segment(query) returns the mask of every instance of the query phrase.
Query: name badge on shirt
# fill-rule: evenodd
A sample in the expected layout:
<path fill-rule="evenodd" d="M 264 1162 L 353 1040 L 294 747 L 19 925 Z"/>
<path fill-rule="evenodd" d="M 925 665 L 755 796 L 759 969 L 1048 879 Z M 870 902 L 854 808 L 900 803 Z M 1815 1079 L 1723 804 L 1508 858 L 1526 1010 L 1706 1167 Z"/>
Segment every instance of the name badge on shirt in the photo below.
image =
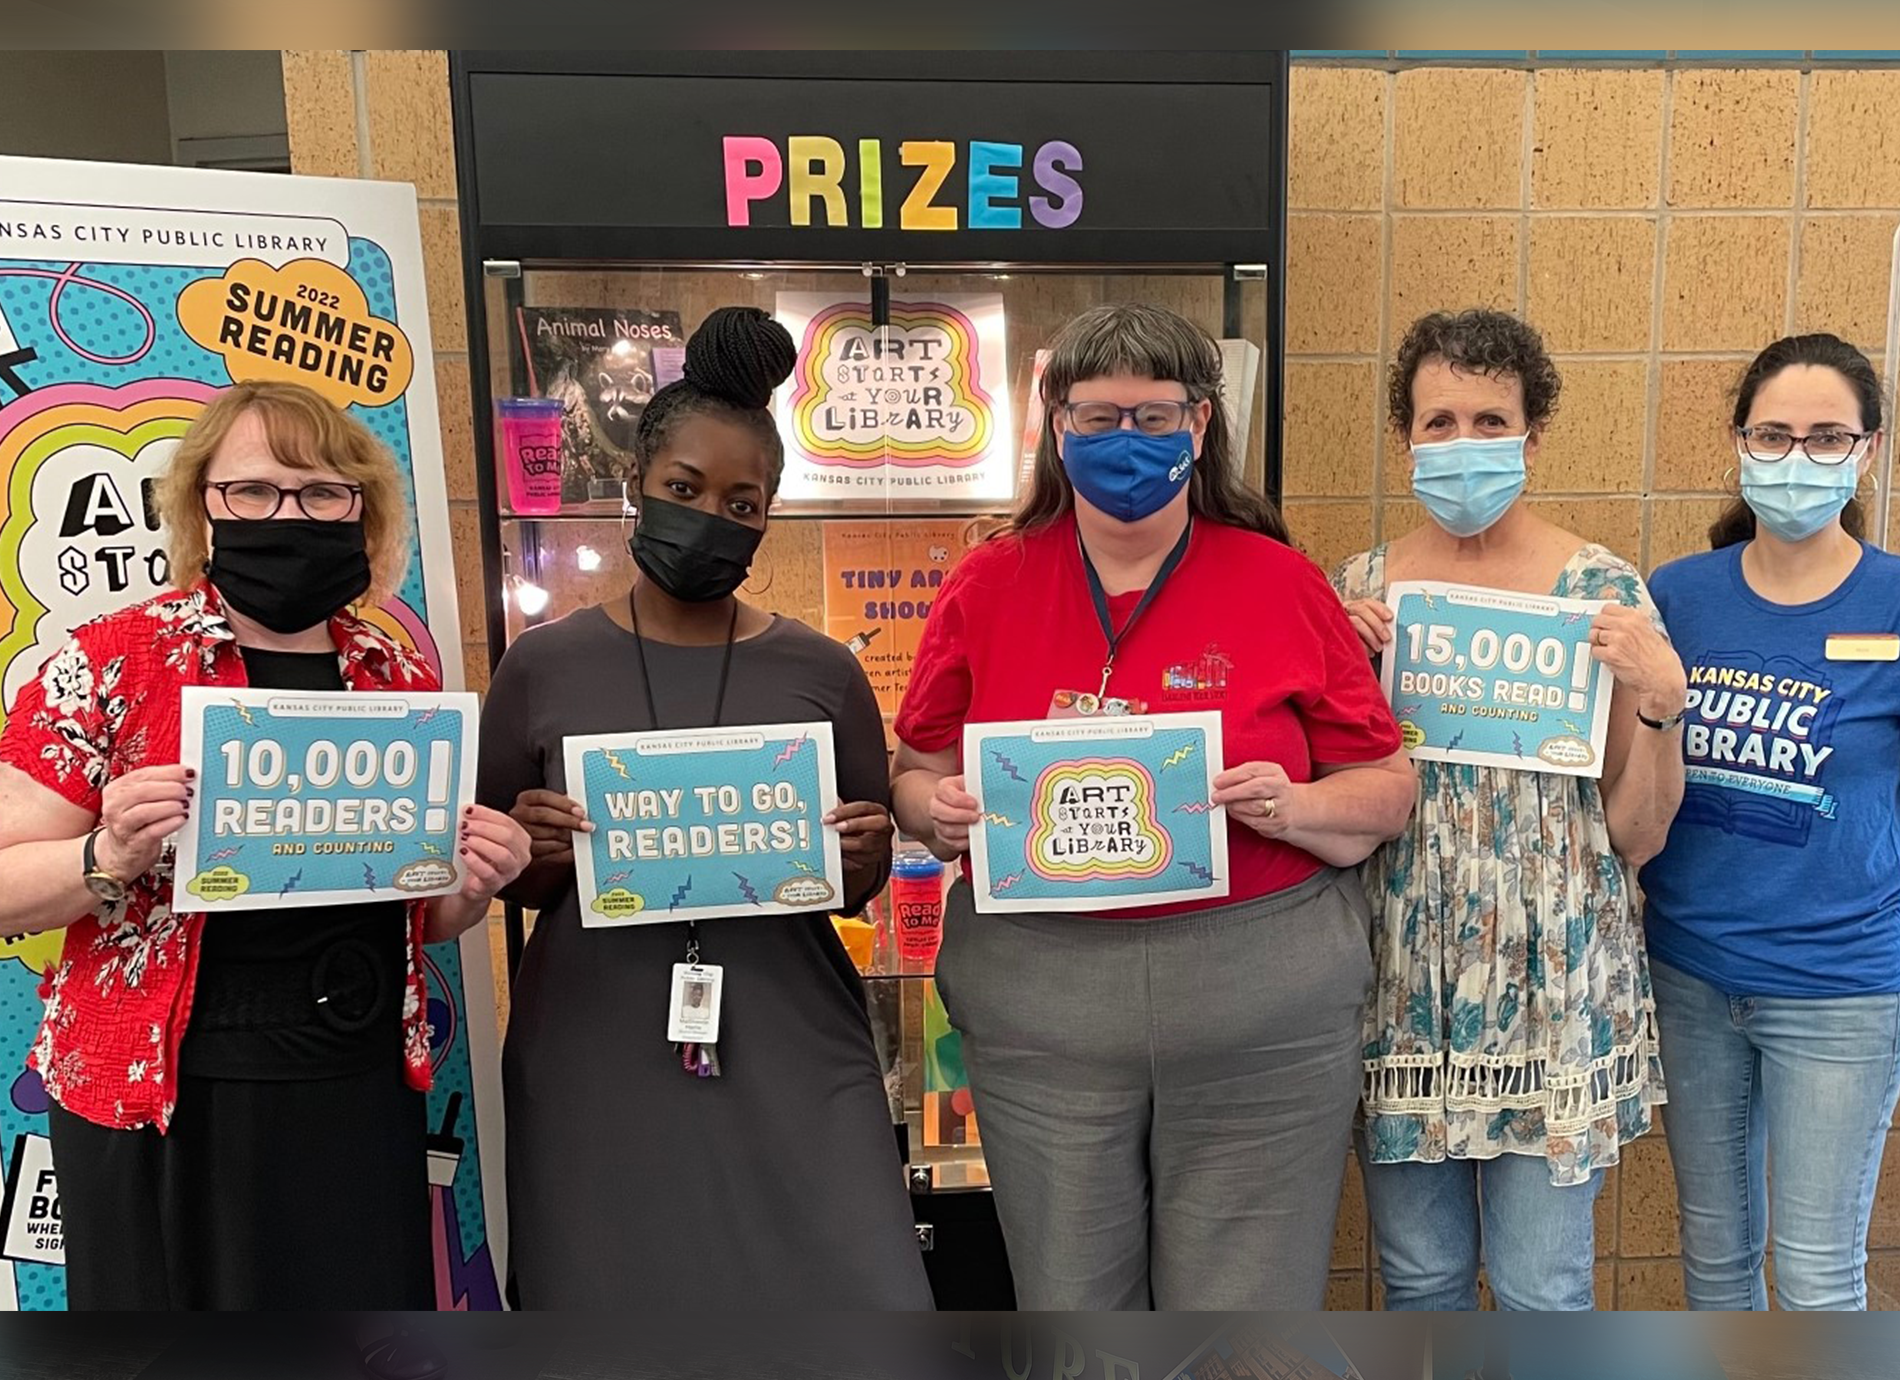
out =
<path fill-rule="evenodd" d="M 1827 660 L 1838 662 L 1900 662 L 1900 633 L 1840 633 L 1827 635 L 1825 656 Z"/>
<path fill-rule="evenodd" d="M 681 963 L 674 965 L 669 1010 L 667 1040 L 676 1044 L 688 1043 L 706 1045 L 717 1044 L 723 971 L 719 965 Z"/>

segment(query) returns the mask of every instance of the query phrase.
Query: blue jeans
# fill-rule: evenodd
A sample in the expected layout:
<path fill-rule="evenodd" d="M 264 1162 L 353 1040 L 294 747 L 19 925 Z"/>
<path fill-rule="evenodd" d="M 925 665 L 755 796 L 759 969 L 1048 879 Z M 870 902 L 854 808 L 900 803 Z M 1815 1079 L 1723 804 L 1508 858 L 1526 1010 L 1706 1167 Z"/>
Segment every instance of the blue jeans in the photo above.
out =
<path fill-rule="evenodd" d="M 1594 1202 L 1603 1182 L 1600 1170 L 1584 1185 L 1553 1187 L 1544 1155 L 1507 1154 L 1481 1161 L 1450 1159 L 1437 1163 L 1369 1164 L 1362 1136 L 1360 1152 L 1388 1310 L 1477 1310 L 1477 1275 L 1483 1262 L 1499 1308 L 1514 1311 L 1588 1311 L 1594 1307 Z"/>
<path fill-rule="evenodd" d="M 1680 1198 L 1687 1298 L 1692 1309 L 1766 1309 L 1764 1254 L 1772 1218 L 1777 1298 L 1784 1309 L 1865 1310 L 1866 1239 L 1884 1143 L 1900 1088 L 1900 995 L 1833 998 L 1733 996 L 1652 958 L 1652 977 L 1669 1098 L 1664 1120 Z M 1765 1173 L 1770 1156 L 1776 1166 L 1772 1186 Z"/>

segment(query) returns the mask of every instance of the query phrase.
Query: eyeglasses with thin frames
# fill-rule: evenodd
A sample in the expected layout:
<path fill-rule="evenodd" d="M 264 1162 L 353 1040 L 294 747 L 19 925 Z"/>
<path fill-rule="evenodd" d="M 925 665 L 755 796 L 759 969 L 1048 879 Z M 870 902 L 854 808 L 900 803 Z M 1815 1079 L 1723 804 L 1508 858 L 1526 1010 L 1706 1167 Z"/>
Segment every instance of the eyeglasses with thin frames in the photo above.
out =
<path fill-rule="evenodd" d="M 1798 438 L 1785 428 L 1772 426 L 1741 427 L 1736 431 L 1742 455 L 1757 462 L 1772 463 L 1786 459 L 1798 447 L 1811 461 L 1824 466 L 1838 466 L 1851 458 L 1874 433 L 1858 433 L 1828 427 Z"/>
<path fill-rule="evenodd" d="M 344 521 L 355 512 L 362 493 L 360 485 L 323 480 L 292 489 L 259 480 L 206 482 L 200 487 L 207 491 L 216 491 L 233 517 L 243 521 L 259 521 L 274 518 L 287 498 L 306 519 L 322 522 Z"/>
<path fill-rule="evenodd" d="M 1125 408 L 1112 403 L 1095 401 L 1062 404 L 1070 430 L 1083 435 L 1103 434 L 1120 428 L 1124 418 L 1132 419 L 1136 429 L 1150 435 L 1168 435 L 1185 429 L 1195 403 L 1191 400 L 1156 400 Z"/>

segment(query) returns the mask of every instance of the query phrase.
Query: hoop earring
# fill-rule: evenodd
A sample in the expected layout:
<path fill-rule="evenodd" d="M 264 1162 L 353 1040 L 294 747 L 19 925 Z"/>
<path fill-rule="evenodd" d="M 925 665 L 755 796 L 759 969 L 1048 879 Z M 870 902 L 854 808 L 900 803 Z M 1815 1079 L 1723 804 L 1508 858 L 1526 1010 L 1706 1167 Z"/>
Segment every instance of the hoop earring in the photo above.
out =
<path fill-rule="evenodd" d="M 773 587 L 775 572 L 769 559 L 765 563 L 765 583 L 755 588 L 752 582 L 756 575 L 756 566 L 748 572 L 747 579 L 742 583 L 741 587 L 746 593 L 755 597 L 767 592 Z"/>

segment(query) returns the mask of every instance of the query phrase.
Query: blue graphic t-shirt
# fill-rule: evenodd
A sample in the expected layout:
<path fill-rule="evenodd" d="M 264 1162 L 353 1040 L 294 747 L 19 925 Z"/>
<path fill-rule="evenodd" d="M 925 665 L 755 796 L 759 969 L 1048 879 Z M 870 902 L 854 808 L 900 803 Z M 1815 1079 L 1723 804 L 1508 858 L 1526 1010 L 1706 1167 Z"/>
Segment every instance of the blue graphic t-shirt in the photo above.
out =
<path fill-rule="evenodd" d="M 1860 562 L 1836 592 L 1809 604 L 1777 606 L 1752 592 L 1743 576 L 1741 544 L 1670 563 L 1648 582 L 1689 678 L 1684 734 L 1687 788 L 1664 852 L 1640 872 L 1647 898 L 1646 935 L 1650 954 L 1733 995 L 1819 996 L 1900 993 L 1900 661 L 1862 659 L 1891 650 L 1900 631 L 1900 559 L 1865 545 Z"/>

